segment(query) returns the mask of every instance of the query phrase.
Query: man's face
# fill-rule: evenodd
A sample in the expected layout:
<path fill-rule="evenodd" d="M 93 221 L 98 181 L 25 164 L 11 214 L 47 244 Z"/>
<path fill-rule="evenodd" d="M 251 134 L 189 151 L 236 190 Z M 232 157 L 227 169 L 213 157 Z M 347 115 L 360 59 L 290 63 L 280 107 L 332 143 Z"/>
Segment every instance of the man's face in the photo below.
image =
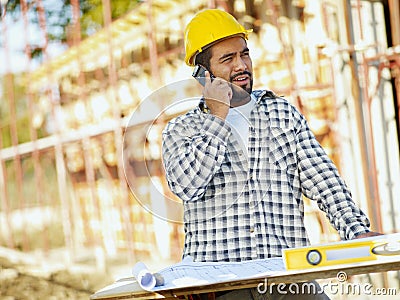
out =
<path fill-rule="evenodd" d="M 247 97 L 252 91 L 253 82 L 252 73 L 252 63 L 245 39 L 239 36 L 237 36 L 222 41 L 212 46 L 211 50 L 212 52 L 210 63 L 210 70 L 216 77 L 220 77 L 241 88 L 242 89 L 237 89 L 233 88 L 233 97 L 232 101 L 241 101 L 242 97 Z M 237 105 L 231 102 L 232 107 Z M 246 91 L 246 93 L 242 92 Z"/>

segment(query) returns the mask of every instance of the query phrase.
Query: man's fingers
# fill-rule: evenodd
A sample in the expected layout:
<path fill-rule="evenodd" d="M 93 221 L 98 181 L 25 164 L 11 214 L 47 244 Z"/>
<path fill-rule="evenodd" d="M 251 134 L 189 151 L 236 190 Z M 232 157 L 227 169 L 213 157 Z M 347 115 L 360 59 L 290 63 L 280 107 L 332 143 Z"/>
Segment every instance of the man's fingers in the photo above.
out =
<path fill-rule="evenodd" d="M 211 76 L 209 71 L 205 71 L 205 85 L 209 85 L 211 82 Z"/>

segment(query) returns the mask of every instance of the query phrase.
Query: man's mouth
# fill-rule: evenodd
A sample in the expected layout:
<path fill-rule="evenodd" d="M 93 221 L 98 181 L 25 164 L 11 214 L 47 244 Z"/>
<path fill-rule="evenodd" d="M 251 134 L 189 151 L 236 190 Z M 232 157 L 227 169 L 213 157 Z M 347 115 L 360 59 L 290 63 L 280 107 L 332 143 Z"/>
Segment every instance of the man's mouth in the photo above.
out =
<path fill-rule="evenodd" d="M 236 83 L 235 84 L 240 86 L 248 84 L 250 82 L 251 74 L 248 72 L 242 72 L 244 73 L 234 75 L 231 80 L 232 83 Z"/>

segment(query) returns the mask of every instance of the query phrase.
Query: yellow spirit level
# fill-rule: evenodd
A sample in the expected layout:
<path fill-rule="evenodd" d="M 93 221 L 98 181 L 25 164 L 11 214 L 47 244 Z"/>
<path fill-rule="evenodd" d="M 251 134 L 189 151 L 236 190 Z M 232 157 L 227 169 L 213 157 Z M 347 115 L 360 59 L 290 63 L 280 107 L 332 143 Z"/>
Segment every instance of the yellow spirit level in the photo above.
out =
<path fill-rule="evenodd" d="M 370 238 L 366 238 L 355 240 L 309 246 L 307 247 L 291 248 L 283 250 L 283 256 L 287 270 L 293 270 L 335 265 L 353 263 L 365 261 L 376 260 L 379 256 L 388 255 L 400 255 L 400 234 L 392 234 L 388 235 L 383 235 Z"/>

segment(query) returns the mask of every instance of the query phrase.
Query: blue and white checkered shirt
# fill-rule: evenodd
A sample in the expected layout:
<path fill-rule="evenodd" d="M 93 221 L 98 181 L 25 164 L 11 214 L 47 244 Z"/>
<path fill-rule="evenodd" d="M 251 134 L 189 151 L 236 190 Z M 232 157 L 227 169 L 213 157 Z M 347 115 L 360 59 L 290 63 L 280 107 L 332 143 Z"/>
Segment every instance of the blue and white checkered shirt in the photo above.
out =
<path fill-rule="evenodd" d="M 280 256 L 283 248 L 306 246 L 309 242 L 304 224 L 304 210 L 303 195 L 317 202 L 319 207 L 338 231 L 342 239 L 350 239 L 360 234 L 368 232 L 369 222 L 366 216 L 353 202 L 349 191 L 334 165 L 315 138 L 308 126 L 304 116 L 286 100 L 275 96 L 267 91 L 253 91 L 257 101 L 250 117 L 248 156 L 244 154 L 226 122 L 197 108 L 170 121 L 163 132 L 163 159 L 168 183 L 172 191 L 183 200 L 184 210 L 185 241 L 184 256 L 190 255 L 197 261 L 238 261 Z"/>

